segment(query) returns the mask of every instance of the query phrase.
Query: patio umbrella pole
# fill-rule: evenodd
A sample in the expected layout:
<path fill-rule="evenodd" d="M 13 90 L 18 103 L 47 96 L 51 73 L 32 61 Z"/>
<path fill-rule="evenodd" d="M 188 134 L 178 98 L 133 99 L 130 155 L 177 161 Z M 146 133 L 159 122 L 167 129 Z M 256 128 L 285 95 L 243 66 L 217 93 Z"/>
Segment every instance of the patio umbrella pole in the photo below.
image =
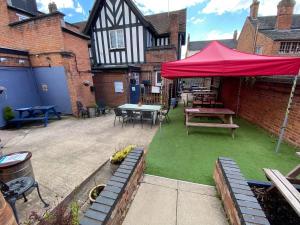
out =
<path fill-rule="evenodd" d="M 293 99 L 295 92 L 296 87 L 297 85 L 297 81 L 300 74 L 300 69 L 297 76 L 295 76 L 294 81 L 290 95 L 290 96 L 287 108 L 285 115 L 284 121 L 280 131 L 280 133 L 276 148 L 276 153 L 278 153 L 280 149 L 280 146 L 282 142 L 284 136 L 285 130 L 287 126 L 288 121 L 288 117 L 291 109 Z"/>

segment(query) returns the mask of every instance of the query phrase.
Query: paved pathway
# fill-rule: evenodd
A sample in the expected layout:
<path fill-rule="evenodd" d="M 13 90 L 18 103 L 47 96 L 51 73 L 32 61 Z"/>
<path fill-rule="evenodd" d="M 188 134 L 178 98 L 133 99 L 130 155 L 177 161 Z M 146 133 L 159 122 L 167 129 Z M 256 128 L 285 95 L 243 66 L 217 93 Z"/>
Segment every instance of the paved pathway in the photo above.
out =
<path fill-rule="evenodd" d="M 215 188 L 211 186 L 202 185 L 159 177 L 149 175 L 145 175 L 131 206 L 123 224 L 124 225 L 228 225 L 222 206 L 221 202 L 217 196 Z"/>

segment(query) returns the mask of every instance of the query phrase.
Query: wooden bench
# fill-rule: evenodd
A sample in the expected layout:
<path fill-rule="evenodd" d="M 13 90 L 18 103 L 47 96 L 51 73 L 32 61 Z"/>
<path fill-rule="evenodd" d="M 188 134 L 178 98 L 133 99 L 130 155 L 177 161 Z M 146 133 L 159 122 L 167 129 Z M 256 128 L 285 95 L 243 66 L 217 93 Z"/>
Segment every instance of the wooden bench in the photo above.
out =
<path fill-rule="evenodd" d="M 280 192 L 285 198 L 298 215 L 299 217 L 300 215 L 300 194 L 296 188 L 289 182 L 285 176 L 281 174 L 278 170 L 266 169 L 267 168 L 263 169 L 268 179 L 271 180 L 274 185 Z"/>
<path fill-rule="evenodd" d="M 19 127 L 20 127 L 22 122 L 27 122 L 42 121 L 44 122 L 44 125 L 46 128 L 48 120 L 46 117 L 30 117 L 28 118 L 16 118 L 9 121 L 9 123 L 16 123 L 18 128 Z"/>
<path fill-rule="evenodd" d="M 188 122 L 186 123 L 187 131 L 187 135 L 189 135 L 189 132 L 188 127 L 199 127 L 216 128 L 220 128 L 231 129 L 232 138 L 234 138 L 234 133 L 235 129 L 239 128 L 239 126 L 235 124 L 218 123 L 198 123 L 192 122 Z"/>

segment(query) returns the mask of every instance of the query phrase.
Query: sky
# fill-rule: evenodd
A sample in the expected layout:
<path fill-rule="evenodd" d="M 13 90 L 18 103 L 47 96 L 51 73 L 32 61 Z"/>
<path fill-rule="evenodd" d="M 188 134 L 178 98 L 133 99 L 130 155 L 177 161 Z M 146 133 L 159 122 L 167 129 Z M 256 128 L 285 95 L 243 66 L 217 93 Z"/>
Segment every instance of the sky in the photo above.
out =
<path fill-rule="evenodd" d="M 187 8 L 187 32 L 190 36 L 191 41 L 225 39 L 233 37 L 234 30 L 240 32 L 247 16 L 249 15 L 249 10 L 252 0 L 133 0 L 139 8 L 145 15 Z M 94 0 L 37 0 L 39 10 L 46 12 L 48 11 L 48 4 L 53 1 L 57 3 L 58 9 L 66 15 L 65 19 L 69 22 L 78 22 L 87 19 L 94 3 Z M 263 16 L 272 15 L 276 15 L 277 11 L 277 5 L 280 0 L 260 0 L 259 15 Z M 295 9 L 295 13 L 300 13 L 300 0 L 296 0 L 297 4 Z"/>

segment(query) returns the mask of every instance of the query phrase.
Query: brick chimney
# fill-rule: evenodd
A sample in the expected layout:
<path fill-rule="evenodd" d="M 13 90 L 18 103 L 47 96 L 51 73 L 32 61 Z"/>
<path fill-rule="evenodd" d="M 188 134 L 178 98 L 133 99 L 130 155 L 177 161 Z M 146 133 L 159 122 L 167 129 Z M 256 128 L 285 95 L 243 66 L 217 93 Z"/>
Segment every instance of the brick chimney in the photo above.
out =
<path fill-rule="evenodd" d="M 257 19 L 259 7 L 260 2 L 256 0 L 253 0 L 253 2 L 250 7 L 250 17 L 253 19 Z"/>
<path fill-rule="evenodd" d="M 296 6 L 296 1 L 294 0 L 281 0 L 278 5 L 277 7 L 278 9 L 277 15 L 276 28 L 279 30 L 288 30 L 291 28 L 293 15 L 295 4 Z"/>
<path fill-rule="evenodd" d="M 178 41 L 179 37 L 178 39 L 179 27 L 179 21 L 178 14 L 174 14 L 176 13 L 168 15 L 170 16 L 170 23 L 169 27 L 170 37 L 170 41 L 171 45 L 178 46 Z"/>
<path fill-rule="evenodd" d="M 55 2 L 50 2 L 48 5 L 49 13 L 53 13 L 57 11 L 58 11 L 57 6 Z"/>
<path fill-rule="evenodd" d="M 233 35 L 233 39 L 236 40 L 237 40 L 238 35 L 238 31 L 236 30 L 235 30 Z"/>

